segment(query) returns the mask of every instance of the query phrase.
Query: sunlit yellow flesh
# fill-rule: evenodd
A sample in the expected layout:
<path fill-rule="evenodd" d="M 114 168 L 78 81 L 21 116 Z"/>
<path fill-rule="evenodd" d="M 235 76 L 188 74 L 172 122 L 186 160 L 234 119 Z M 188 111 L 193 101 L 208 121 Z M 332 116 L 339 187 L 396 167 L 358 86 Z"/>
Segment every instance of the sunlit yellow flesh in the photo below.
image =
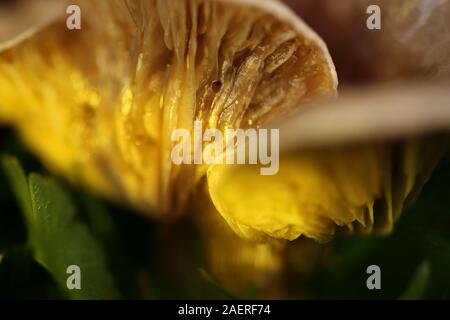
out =
<path fill-rule="evenodd" d="M 304 235 L 322 242 L 330 241 L 339 225 L 351 231 L 356 230 L 366 233 L 375 232 L 383 234 L 389 233 L 403 208 L 428 177 L 445 148 L 445 143 L 437 139 L 433 143 L 424 139 L 414 139 L 406 143 L 398 144 L 371 144 L 363 146 L 316 149 L 281 155 L 279 174 L 272 176 L 261 176 L 257 166 L 236 166 L 216 165 L 210 168 L 208 172 L 209 193 L 215 206 L 237 234 L 248 239 L 265 240 L 269 238 L 292 240 Z"/>
<path fill-rule="evenodd" d="M 124 199 L 142 210 L 162 215 L 172 215 L 182 212 L 194 185 L 205 172 L 205 166 L 174 166 L 170 158 L 173 143 L 170 138 L 173 130 L 179 128 L 191 129 L 195 119 L 202 120 L 205 129 L 261 125 L 315 97 L 335 94 L 336 82 L 334 71 L 324 47 L 297 28 L 280 20 L 253 3 L 252 7 L 238 2 L 203 0 L 141 0 L 137 1 L 107 0 L 101 1 L 79 1 L 83 15 L 82 31 L 68 31 L 63 20 L 56 22 L 20 44 L 0 54 L 0 121 L 15 125 L 27 142 L 49 167 L 75 180 L 85 182 L 96 190 L 114 199 Z"/>
<path fill-rule="evenodd" d="M 83 31 L 68 31 L 63 20 L 55 22 L 27 40 L 0 53 L 0 121 L 15 126 L 27 142 L 49 167 L 73 180 L 86 183 L 99 192 L 113 199 L 126 201 L 145 212 L 165 216 L 172 216 L 185 211 L 188 198 L 196 195 L 195 186 L 208 171 L 208 191 L 215 207 L 237 234 L 245 238 L 256 240 L 272 238 L 293 240 L 303 234 L 322 242 L 330 239 L 338 225 L 350 230 L 389 232 L 404 206 L 417 192 L 429 175 L 441 153 L 441 144 L 434 145 L 422 140 L 413 140 L 398 145 L 384 144 L 304 150 L 281 155 L 280 172 L 275 176 L 261 176 L 258 166 L 215 165 L 211 167 L 191 165 L 174 166 L 170 158 L 173 143 L 170 138 L 173 130 L 179 128 L 192 130 L 194 120 L 201 120 L 205 129 L 263 126 L 314 98 L 336 94 L 336 81 L 333 67 L 321 41 L 300 22 L 285 13 L 275 2 L 198 0 L 141 0 L 137 1 L 107 0 L 101 1 L 79 1 L 83 14 Z"/>
<path fill-rule="evenodd" d="M 196 211 L 195 219 L 195 223 L 200 232 L 202 243 L 204 247 L 205 261 L 207 269 L 225 286 L 235 294 L 240 294 L 245 295 L 253 287 L 270 287 L 276 290 L 280 283 L 277 279 L 281 272 L 283 267 L 283 253 L 285 244 L 279 241 L 262 243 L 245 240 L 237 236 L 220 215 L 212 203 L 207 193 L 202 192 L 193 206 Z M 206 187 L 202 185 L 201 188 Z"/>

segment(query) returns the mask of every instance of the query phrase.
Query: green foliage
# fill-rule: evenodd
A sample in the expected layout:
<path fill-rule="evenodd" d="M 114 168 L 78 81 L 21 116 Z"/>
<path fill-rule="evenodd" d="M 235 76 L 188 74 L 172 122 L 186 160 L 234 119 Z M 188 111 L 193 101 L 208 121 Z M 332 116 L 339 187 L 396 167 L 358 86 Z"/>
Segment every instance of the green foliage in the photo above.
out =
<path fill-rule="evenodd" d="M 0 168 L 0 298 L 72 299 L 161 298 L 222 298 L 237 299 L 234 295 L 206 269 L 202 241 L 195 226 L 183 221 L 172 228 L 139 216 L 125 209 L 99 199 L 87 191 L 74 187 L 63 185 L 54 178 L 47 178 L 39 174 L 26 175 L 15 158 L 3 156 Z M 450 159 L 444 159 L 416 202 L 403 214 L 392 235 L 385 237 L 361 237 L 340 235 L 332 244 L 325 263 L 315 269 L 311 277 L 302 280 L 292 273 L 284 280 L 294 292 L 301 286 L 302 298 L 337 299 L 450 299 L 450 203 L 449 199 Z M 28 170 L 36 172 L 45 172 L 36 160 L 21 147 L 13 143 L 7 147 L 3 144 L 1 148 L 17 155 Z M 380 265 L 382 290 L 368 290 L 366 286 L 366 267 L 372 264 Z M 66 284 L 68 276 L 66 270 L 69 265 L 78 265 L 81 269 L 81 290 L 68 290 Z M 251 297 L 260 297 L 257 289 Z M 239 292 L 239 298 L 246 296 Z"/>
<path fill-rule="evenodd" d="M 74 299 L 93 299 L 118 298 L 119 296 L 112 277 L 107 267 L 105 255 L 87 227 L 77 220 L 75 207 L 64 189 L 56 182 L 33 173 L 27 179 L 17 160 L 6 156 L 3 160 L 3 165 L 10 178 L 11 183 L 24 214 L 29 235 L 29 245 L 32 250 L 35 259 L 53 276 L 63 296 Z M 82 271 L 82 290 L 68 290 L 66 283 L 68 275 L 65 270 L 71 265 L 78 265 Z"/>

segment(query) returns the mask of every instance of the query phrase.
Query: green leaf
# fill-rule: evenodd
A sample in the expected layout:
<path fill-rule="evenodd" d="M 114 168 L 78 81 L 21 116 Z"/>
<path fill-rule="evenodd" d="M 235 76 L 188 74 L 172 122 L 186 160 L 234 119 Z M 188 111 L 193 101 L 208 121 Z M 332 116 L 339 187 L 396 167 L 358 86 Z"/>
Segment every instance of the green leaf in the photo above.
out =
<path fill-rule="evenodd" d="M 425 294 L 430 277 L 431 271 L 431 267 L 429 262 L 425 260 L 425 261 L 420 264 L 413 276 L 408 287 L 399 299 L 403 300 L 418 300 L 423 298 Z"/>
<path fill-rule="evenodd" d="M 138 279 L 136 276 L 137 271 L 132 263 L 129 255 L 129 251 L 125 248 L 123 236 L 121 232 L 105 204 L 98 199 L 93 197 L 86 193 L 79 194 L 80 202 L 82 203 L 83 213 L 86 217 L 91 231 L 104 251 L 108 253 L 108 260 L 111 266 L 111 270 L 114 274 L 117 285 L 121 292 L 129 298 L 142 298 L 138 293 L 139 289 Z"/>
<path fill-rule="evenodd" d="M 77 220 L 75 207 L 65 191 L 58 183 L 53 180 L 42 177 L 36 174 L 29 175 L 28 184 L 24 173 L 17 161 L 11 158 L 5 158 L 3 163 L 9 175 L 13 187 L 25 216 L 29 233 L 29 243 L 33 251 L 35 259 L 50 272 L 64 296 L 73 299 L 114 299 L 119 297 L 114 281 L 107 267 L 105 255 L 86 225 Z M 69 276 L 66 269 L 72 265 L 80 266 L 81 272 L 81 289 L 69 290 L 66 283 Z"/>

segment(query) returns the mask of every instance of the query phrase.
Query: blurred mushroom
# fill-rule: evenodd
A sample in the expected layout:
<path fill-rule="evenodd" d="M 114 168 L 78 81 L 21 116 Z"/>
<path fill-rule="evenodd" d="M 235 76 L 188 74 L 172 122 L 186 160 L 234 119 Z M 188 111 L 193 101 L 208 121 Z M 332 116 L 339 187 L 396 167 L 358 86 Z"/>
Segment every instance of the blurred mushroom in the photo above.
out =
<path fill-rule="evenodd" d="M 111 199 L 128 203 L 146 214 L 170 220 L 182 214 L 190 214 L 201 232 L 207 249 L 209 266 L 219 278 L 238 290 L 246 288 L 245 278 L 266 287 L 282 273 L 286 256 L 311 257 L 318 262 L 322 246 L 305 244 L 301 235 L 322 242 L 330 241 L 338 229 L 386 234 L 391 231 L 402 210 L 418 193 L 448 146 L 450 125 L 450 96 L 448 89 L 450 35 L 448 24 L 450 5 L 449 1 L 405 0 L 392 1 L 342 0 L 287 1 L 301 18 L 275 0 L 137 0 L 79 1 L 83 17 L 83 30 L 66 30 L 64 10 L 55 9 L 59 17 L 38 15 L 38 21 L 28 21 L 26 10 L 8 11 L 1 7 L 0 16 L 18 17 L 18 22 L 1 31 L 0 72 L 0 121 L 13 126 L 48 167 L 76 182 L 82 182 Z M 211 166 L 191 165 L 175 166 L 170 160 L 171 134 L 176 127 L 192 130 L 194 120 L 201 120 L 206 128 L 271 127 L 281 128 L 281 165 L 279 175 L 264 177 L 252 166 L 215 165 Z M 378 89 L 344 94 L 338 99 L 321 100 L 336 95 L 338 79 L 325 43 L 303 22 L 302 17 L 321 34 L 329 46 L 345 89 L 349 83 L 375 85 Z M 370 31 L 365 26 L 368 4 L 379 4 L 382 10 L 382 31 Z M 428 80 L 424 83 L 379 87 L 380 82 Z M 298 262 L 290 264 L 307 274 L 310 268 Z M 234 269 L 246 271 L 233 279 Z M 27 24 L 40 25 L 29 29 Z"/>
<path fill-rule="evenodd" d="M 277 1 L 231 0 L 166 1 L 146 0 L 134 1 L 113 0 L 96 2 L 80 1 L 83 23 L 82 30 L 67 30 L 63 10 L 58 20 L 13 46 L 4 49 L 0 54 L 0 120 L 14 125 L 47 166 L 73 180 L 83 182 L 112 199 L 126 201 L 147 214 L 171 219 L 184 212 L 189 196 L 199 178 L 205 175 L 206 167 L 198 165 L 173 165 L 170 152 L 175 144 L 171 139 L 173 130 L 180 128 L 192 130 L 195 119 L 202 121 L 205 128 L 232 128 L 261 125 L 275 116 L 284 114 L 312 99 L 336 95 L 337 80 L 334 67 L 325 45 L 319 37 L 287 8 Z"/>
<path fill-rule="evenodd" d="M 340 1 L 338 6 L 334 0 L 284 0 L 308 23 L 321 35 L 329 47 L 337 68 L 341 83 L 368 84 L 372 81 L 386 81 L 395 80 L 426 79 L 438 77 L 448 77 L 450 73 L 450 28 L 448 22 L 450 15 L 450 0 L 400 0 L 396 1 L 382 0 L 346 0 Z M 378 5 L 381 10 L 381 17 L 382 25 L 381 30 L 369 30 L 366 26 L 366 22 L 369 16 L 366 12 L 369 5 Z"/>

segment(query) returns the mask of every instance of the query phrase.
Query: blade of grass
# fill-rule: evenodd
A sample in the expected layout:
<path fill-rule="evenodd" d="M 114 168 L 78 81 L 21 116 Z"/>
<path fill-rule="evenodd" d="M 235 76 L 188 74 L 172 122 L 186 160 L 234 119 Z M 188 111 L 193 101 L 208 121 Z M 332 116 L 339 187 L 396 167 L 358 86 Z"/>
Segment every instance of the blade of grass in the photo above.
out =
<path fill-rule="evenodd" d="M 202 277 L 203 278 L 215 288 L 219 291 L 227 298 L 231 300 L 239 300 L 225 288 L 211 275 L 206 271 L 202 268 L 198 268 L 198 271 Z"/>
<path fill-rule="evenodd" d="M 424 295 L 430 278 L 431 270 L 431 266 L 429 262 L 425 260 L 418 267 L 412 278 L 410 283 L 408 287 L 399 299 L 402 300 L 417 300 L 422 299 Z"/>

